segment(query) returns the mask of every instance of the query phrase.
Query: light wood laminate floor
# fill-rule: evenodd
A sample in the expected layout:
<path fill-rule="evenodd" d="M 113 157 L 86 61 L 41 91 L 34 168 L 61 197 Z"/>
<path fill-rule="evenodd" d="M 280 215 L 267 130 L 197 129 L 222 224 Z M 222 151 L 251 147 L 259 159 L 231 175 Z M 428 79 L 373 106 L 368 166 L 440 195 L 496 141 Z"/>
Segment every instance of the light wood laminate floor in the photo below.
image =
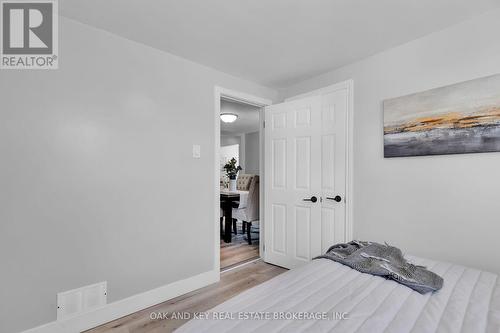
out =
<path fill-rule="evenodd" d="M 243 235 L 239 234 L 234 237 L 232 243 L 225 243 L 221 239 L 220 248 L 220 265 L 221 269 L 225 269 L 254 259 L 259 258 L 259 244 L 258 237 L 250 246 Z"/>
<path fill-rule="evenodd" d="M 188 320 L 174 320 L 170 319 L 160 320 L 150 320 L 151 313 L 158 313 L 187 312 L 192 313 L 206 311 L 246 290 L 262 283 L 286 271 L 286 269 L 265 263 L 261 259 L 222 273 L 220 282 L 195 291 L 130 315 L 93 329 L 85 332 L 89 333 L 162 333 L 171 332 L 186 322 Z"/>

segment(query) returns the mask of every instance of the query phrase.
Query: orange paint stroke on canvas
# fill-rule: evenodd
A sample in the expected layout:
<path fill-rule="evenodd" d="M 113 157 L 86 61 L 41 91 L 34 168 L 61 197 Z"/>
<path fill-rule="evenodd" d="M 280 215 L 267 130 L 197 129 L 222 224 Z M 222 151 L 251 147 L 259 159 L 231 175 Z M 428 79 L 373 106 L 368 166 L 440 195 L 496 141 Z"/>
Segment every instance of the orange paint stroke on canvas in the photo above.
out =
<path fill-rule="evenodd" d="M 416 118 L 401 124 L 388 126 L 384 126 L 384 133 L 388 134 L 406 132 L 417 132 L 426 131 L 434 129 L 438 129 L 455 128 L 453 129 L 468 128 L 482 126 L 500 125 L 500 106 L 498 107 L 491 107 L 486 110 L 466 114 L 454 112 L 427 117 Z"/>

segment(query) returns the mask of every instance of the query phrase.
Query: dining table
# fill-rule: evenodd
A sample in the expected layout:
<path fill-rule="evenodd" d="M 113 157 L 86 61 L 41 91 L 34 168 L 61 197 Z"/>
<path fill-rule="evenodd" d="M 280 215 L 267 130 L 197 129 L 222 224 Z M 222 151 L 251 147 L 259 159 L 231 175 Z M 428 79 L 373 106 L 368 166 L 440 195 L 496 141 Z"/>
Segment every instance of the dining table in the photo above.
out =
<path fill-rule="evenodd" d="M 240 196 L 240 191 L 230 191 L 224 188 L 221 188 L 220 193 L 220 203 L 226 223 L 224 228 L 223 237 L 224 242 L 229 243 L 232 241 L 232 233 L 231 229 L 232 223 L 232 208 L 238 208 L 239 204 Z"/>

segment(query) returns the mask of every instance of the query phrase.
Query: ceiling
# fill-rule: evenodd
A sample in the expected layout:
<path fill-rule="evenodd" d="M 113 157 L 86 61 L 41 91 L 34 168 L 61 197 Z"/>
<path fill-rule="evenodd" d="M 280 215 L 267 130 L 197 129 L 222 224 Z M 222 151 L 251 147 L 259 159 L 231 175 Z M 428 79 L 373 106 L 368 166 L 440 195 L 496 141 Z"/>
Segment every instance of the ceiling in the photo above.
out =
<path fill-rule="evenodd" d="M 221 121 L 221 134 L 224 135 L 250 133 L 259 131 L 259 108 L 254 106 L 249 105 L 225 100 L 221 100 L 221 113 L 230 113 L 237 114 L 238 118 L 235 122 L 231 123 L 225 123 Z"/>
<path fill-rule="evenodd" d="M 60 14 L 73 19 L 214 68 L 224 72 L 274 88 L 283 88 L 302 80 L 342 66 L 465 20 L 500 5 L 500 0 L 265 0 L 76 0 L 60 0 Z"/>

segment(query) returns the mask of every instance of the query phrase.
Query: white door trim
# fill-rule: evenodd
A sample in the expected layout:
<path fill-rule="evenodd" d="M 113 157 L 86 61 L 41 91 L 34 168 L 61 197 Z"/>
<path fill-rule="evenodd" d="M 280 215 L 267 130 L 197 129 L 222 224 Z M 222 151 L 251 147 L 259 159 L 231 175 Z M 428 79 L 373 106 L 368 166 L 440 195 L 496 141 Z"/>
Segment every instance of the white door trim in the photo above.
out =
<path fill-rule="evenodd" d="M 220 202 L 220 120 L 221 98 L 252 105 L 262 108 L 260 114 L 260 126 L 259 130 L 260 136 L 260 189 L 260 207 L 264 207 L 263 203 L 264 195 L 264 166 L 263 161 L 264 157 L 263 144 L 263 121 L 264 119 L 263 108 L 273 104 L 272 100 L 225 88 L 215 85 L 214 90 L 215 105 L 214 109 L 215 133 L 215 143 L 214 147 L 215 155 L 214 193 L 214 213 L 213 217 L 214 225 L 214 270 L 220 273 L 220 236 L 219 234 Z M 260 247 L 259 251 L 261 258 L 264 251 L 263 229 L 265 223 L 263 209 L 259 209 L 260 243 Z"/>
<path fill-rule="evenodd" d="M 346 159 L 347 163 L 346 172 L 346 232 L 346 239 L 350 241 L 353 237 L 354 212 L 353 207 L 354 207 L 353 184 L 354 165 L 353 160 L 354 155 L 353 150 L 353 123 L 354 101 L 354 82 L 352 78 L 348 80 L 315 90 L 290 97 L 285 99 L 285 102 L 287 102 L 307 97 L 326 94 L 345 89 L 348 89 L 347 113 L 348 111 L 347 120 L 347 140 Z"/>

